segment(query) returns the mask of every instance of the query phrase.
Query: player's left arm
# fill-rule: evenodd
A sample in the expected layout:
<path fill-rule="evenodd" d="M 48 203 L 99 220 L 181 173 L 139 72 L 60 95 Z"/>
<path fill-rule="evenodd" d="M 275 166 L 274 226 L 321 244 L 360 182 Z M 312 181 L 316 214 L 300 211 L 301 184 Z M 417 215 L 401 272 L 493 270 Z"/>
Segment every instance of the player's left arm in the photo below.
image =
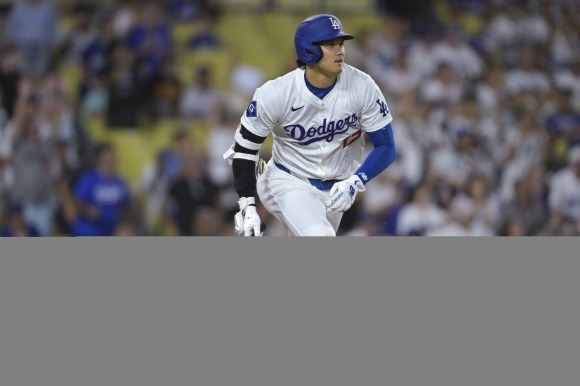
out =
<path fill-rule="evenodd" d="M 374 148 L 364 161 L 360 167 L 355 173 L 365 185 L 371 180 L 383 171 L 394 161 L 396 154 L 396 149 L 391 122 L 382 129 L 372 132 L 368 132 L 367 135 L 373 144 Z"/>
<path fill-rule="evenodd" d="M 396 154 L 396 150 L 391 122 L 383 128 L 372 132 L 368 132 L 367 134 L 374 147 L 357 171 L 350 177 L 333 185 L 327 205 L 328 209 L 335 212 L 343 212 L 349 209 L 354 201 L 357 193 L 365 190 L 365 184 L 371 180 L 383 171 L 394 161 Z"/>
<path fill-rule="evenodd" d="M 374 147 L 357 171 L 350 177 L 333 185 L 330 191 L 330 197 L 326 204 L 328 210 L 336 212 L 344 212 L 352 206 L 357 193 L 365 190 L 365 185 L 389 166 L 395 158 L 396 150 L 391 122 L 392 117 L 381 91 L 375 82 L 369 76 L 365 82 L 366 90 L 361 100 L 362 106 L 359 122 L 366 132 Z"/>

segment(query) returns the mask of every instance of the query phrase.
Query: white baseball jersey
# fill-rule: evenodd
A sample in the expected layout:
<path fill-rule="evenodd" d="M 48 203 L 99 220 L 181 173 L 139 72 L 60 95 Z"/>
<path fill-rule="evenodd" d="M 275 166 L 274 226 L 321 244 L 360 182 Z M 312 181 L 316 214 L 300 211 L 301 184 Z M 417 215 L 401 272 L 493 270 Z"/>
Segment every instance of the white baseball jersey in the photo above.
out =
<path fill-rule="evenodd" d="M 376 83 L 365 73 L 345 63 L 333 89 L 321 100 L 308 89 L 305 83 L 305 70 L 297 69 L 274 80 L 269 81 L 256 90 L 252 101 L 241 119 L 241 123 L 251 132 L 265 138 L 271 131 L 274 138 L 272 156 L 273 160 L 290 170 L 293 175 L 302 178 L 312 178 L 326 180 L 343 180 L 353 175 L 362 163 L 364 146 L 363 133 L 380 130 L 393 120 L 384 97 Z M 240 135 L 238 130 L 236 137 Z"/>

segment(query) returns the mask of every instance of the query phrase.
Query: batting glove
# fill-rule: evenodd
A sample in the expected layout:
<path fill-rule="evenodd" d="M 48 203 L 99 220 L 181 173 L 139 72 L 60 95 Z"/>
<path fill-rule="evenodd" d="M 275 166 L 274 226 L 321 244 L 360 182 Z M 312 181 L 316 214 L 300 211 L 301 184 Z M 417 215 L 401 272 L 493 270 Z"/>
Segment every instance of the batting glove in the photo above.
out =
<path fill-rule="evenodd" d="M 333 185 L 329 193 L 330 196 L 326 203 L 326 207 L 331 211 L 341 213 L 349 209 L 352 205 L 355 199 L 357 193 L 365 190 L 365 187 L 362 181 L 356 174 L 346 179 L 336 183 Z"/>
<path fill-rule="evenodd" d="M 257 212 L 255 204 L 255 197 L 241 197 L 238 202 L 240 207 L 240 211 L 236 213 L 235 218 L 234 216 L 235 230 L 237 235 L 246 237 L 253 236 L 257 237 L 262 236 L 261 225 L 261 221 Z"/>

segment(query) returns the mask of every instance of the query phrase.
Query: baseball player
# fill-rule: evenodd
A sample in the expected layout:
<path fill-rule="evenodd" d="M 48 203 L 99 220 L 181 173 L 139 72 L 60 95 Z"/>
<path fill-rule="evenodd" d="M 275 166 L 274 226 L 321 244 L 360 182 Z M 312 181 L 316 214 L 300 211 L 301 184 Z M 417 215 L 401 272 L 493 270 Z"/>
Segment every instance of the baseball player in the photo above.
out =
<path fill-rule="evenodd" d="M 234 137 L 234 144 L 223 156 L 232 163 L 235 187 L 239 195 L 240 210 L 234 217 L 237 235 L 261 236 L 263 229 L 255 205 L 256 191 L 265 208 L 287 227 L 292 236 L 335 236 L 344 212 L 351 207 L 358 192 L 365 191 L 365 185 L 381 172 L 394 160 L 395 150 L 390 111 L 383 95 L 376 83 L 365 73 L 345 63 L 344 41 L 354 39 L 354 35 L 346 34 L 339 19 L 330 14 L 321 14 L 307 18 L 297 27 L 294 38 L 298 68 L 259 87 L 242 117 Z M 256 181 L 256 164 L 259 160 L 258 152 L 270 132 L 273 136 L 272 157 Z M 364 142 L 363 133 L 372 141 L 374 148 L 363 161 Z"/>

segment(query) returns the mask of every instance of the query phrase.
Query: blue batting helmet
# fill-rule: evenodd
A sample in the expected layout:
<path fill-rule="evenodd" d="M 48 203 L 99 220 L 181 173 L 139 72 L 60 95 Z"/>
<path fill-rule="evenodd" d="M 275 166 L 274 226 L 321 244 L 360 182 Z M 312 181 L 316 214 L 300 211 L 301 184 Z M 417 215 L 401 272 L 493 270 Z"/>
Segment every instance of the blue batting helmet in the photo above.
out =
<path fill-rule="evenodd" d="M 295 49 L 299 60 L 307 64 L 312 64 L 318 62 L 322 57 L 322 49 L 315 44 L 340 37 L 346 40 L 354 39 L 353 35 L 344 33 L 342 25 L 338 18 L 329 14 L 321 14 L 312 16 L 306 19 L 297 27 L 294 38 Z"/>

